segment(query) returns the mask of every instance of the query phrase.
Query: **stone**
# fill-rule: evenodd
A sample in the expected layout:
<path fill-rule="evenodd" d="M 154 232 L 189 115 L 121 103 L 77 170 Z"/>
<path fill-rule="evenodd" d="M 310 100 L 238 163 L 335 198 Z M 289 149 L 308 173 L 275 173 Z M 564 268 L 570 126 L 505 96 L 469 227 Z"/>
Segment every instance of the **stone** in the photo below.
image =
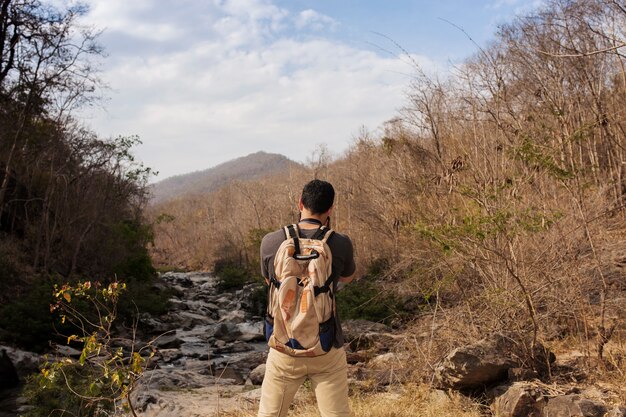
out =
<path fill-rule="evenodd" d="M 361 350 L 356 352 L 347 351 L 346 354 L 347 359 L 347 363 L 353 365 L 359 363 L 364 363 L 372 356 L 366 351 Z"/>
<path fill-rule="evenodd" d="M 624 407 L 615 407 L 606 413 L 605 417 L 626 417 L 626 408 Z"/>
<path fill-rule="evenodd" d="M 538 387 L 532 384 L 524 382 L 515 382 L 501 395 L 496 398 L 492 406 L 495 416 L 500 417 L 542 417 L 542 411 L 547 401 L 547 393 Z"/>
<path fill-rule="evenodd" d="M 142 377 L 140 382 L 141 386 L 138 390 L 140 392 L 144 389 L 174 390 L 177 389 L 190 389 L 206 387 L 215 383 L 216 378 L 210 374 L 206 375 L 181 369 L 171 369 L 161 368 L 159 369 L 146 371 Z"/>
<path fill-rule="evenodd" d="M 232 308 L 225 310 L 219 310 L 219 315 L 222 321 L 229 323 L 243 323 L 246 318 L 245 312 L 237 307 Z"/>
<path fill-rule="evenodd" d="M 21 350 L 6 346 L 1 346 L 0 349 L 5 350 L 8 357 L 11 361 L 16 370 L 19 377 L 21 378 L 25 378 L 30 375 L 39 371 L 39 368 L 43 363 L 45 361 L 43 356 L 35 353 Z"/>
<path fill-rule="evenodd" d="M 180 348 L 182 355 L 191 358 L 193 358 L 205 361 L 209 359 L 209 347 L 208 343 L 202 342 L 187 342 L 182 344 Z"/>
<path fill-rule="evenodd" d="M 265 373 L 266 368 L 266 364 L 262 363 L 252 370 L 249 375 L 249 378 L 253 385 L 261 385 L 263 381 Z"/>
<path fill-rule="evenodd" d="M 500 334 L 495 334 L 476 343 L 455 349 L 445 357 L 443 361 L 436 366 L 434 382 L 436 387 L 444 389 L 467 390 L 482 389 L 507 379 L 508 369 L 521 366 L 511 355 L 514 345 L 513 341 Z"/>
<path fill-rule="evenodd" d="M 608 407 L 604 404 L 584 398 L 579 395 L 562 395 L 550 399 L 543 411 L 542 417 L 604 417 Z"/>
<path fill-rule="evenodd" d="M 13 388 L 19 385 L 19 379 L 16 368 L 11 359 L 8 355 L 6 350 L 2 349 L 0 352 L 0 390 L 8 389 Z"/>
<path fill-rule="evenodd" d="M 533 370 L 522 368 L 509 368 L 508 371 L 508 381 L 512 382 L 521 381 L 528 381 L 539 378 L 539 376 L 537 372 Z"/>
<path fill-rule="evenodd" d="M 250 344 L 240 341 L 236 341 L 229 344 L 222 348 L 216 348 L 212 351 L 216 354 L 223 354 L 238 353 L 247 352 L 253 350 L 253 348 Z"/>
<path fill-rule="evenodd" d="M 213 374 L 219 384 L 227 384 L 230 382 L 237 385 L 244 384 L 245 381 L 239 372 L 235 369 L 233 367 L 227 366 L 228 367 L 215 369 Z"/>
<path fill-rule="evenodd" d="M 57 354 L 64 357 L 77 358 L 78 358 L 82 355 L 82 351 L 75 349 L 70 346 L 64 345 L 56 345 L 54 348 Z"/>
<path fill-rule="evenodd" d="M 374 357 L 367 363 L 368 367 L 377 369 L 400 368 L 405 368 L 406 366 L 407 357 L 403 357 L 396 353 L 391 352 L 379 355 Z"/>
<path fill-rule="evenodd" d="M 345 340 L 349 345 L 351 350 L 355 351 L 367 349 L 375 349 L 379 351 L 383 351 L 388 350 L 389 346 L 395 341 L 394 335 L 390 334 L 391 328 L 381 323 L 377 323 L 364 320 L 346 320 L 342 325 Z"/>
<path fill-rule="evenodd" d="M 238 340 L 246 342 L 257 341 L 261 341 L 265 340 L 263 332 L 263 322 L 257 322 L 253 323 L 247 322 L 237 324 L 237 328 L 241 334 L 238 338 Z"/>
<path fill-rule="evenodd" d="M 187 371 L 203 375 L 212 375 L 211 369 L 208 361 L 204 360 L 192 359 L 188 359 L 184 361 L 184 369 Z"/>
<path fill-rule="evenodd" d="M 216 357 L 211 360 L 211 365 L 215 368 L 221 368 L 229 366 L 242 371 L 242 374 L 247 374 L 251 370 L 255 368 L 260 364 L 265 363 L 267 356 L 267 352 L 250 351 L 246 353 L 235 355 L 230 355 L 227 357 Z"/>
<path fill-rule="evenodd" d="M 192 312 L 186 311 L 178 313 L 182 321 L 189 322 L 188 326 L 184 329 L 191 329 L 197 326 L 212 324 L 216 321 L 211 317 L 207 315 L 197 314 Z"/>
<path fill-rule="evenodd" d="M 152 343 L 156 348 L 161 349 L 166 349 L 179 348 L 184 342 L 174 333 L 168 333 L 170 334 L 165 334 L 157 337 Z"/>
<path fill-rule="evenodd" d="M 241 335 L 241 331 L 239 329 L 236 324 L 228 322 L 222 322 L 216 326 L 213 335 L 216 338 L 228 342 L 232 342 L 236 340 Z"/>
<path fill-rule="evenodd" d="M 182 352 L 178 349 L 162 349 L 158 350 L 157 355 L 165 364 L 170 363 L 176 360 L 181 358 L 183 356 Z"/>

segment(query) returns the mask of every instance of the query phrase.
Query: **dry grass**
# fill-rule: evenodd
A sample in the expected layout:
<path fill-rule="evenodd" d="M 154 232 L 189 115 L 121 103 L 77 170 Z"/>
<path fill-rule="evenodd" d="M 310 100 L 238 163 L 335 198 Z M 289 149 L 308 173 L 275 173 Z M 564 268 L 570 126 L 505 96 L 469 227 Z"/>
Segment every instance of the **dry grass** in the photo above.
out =
<path fill-rule="evenodd" d="M 359 392 L 353 393 L 350 398 L 352 415 L 356 417 L 480 417 L 485 415 L 484 407 L 468 398 L 456 393 L 447 394 L 442 391 L 431 391 L 427 385 L 406 384 L 390 387 L 389 391 L 383 393 Z M 320 415 L 317 409 L 314 395 L 306 385 L 301 388 L 288 415 L 302 417 L 319 417 Z M 256 416 L 258 404 L 254 404 L 237 411 L 221 413 L 220 417 L 251 417 Z"/>

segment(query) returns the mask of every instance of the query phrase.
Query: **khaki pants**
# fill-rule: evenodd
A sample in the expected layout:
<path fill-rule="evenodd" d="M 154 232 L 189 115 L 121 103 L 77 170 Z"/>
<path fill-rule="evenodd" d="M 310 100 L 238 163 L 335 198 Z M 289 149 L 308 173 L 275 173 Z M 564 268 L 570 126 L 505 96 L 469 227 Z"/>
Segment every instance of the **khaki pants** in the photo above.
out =
<path fill-rule="evenodd" d="M 343 348 L 333 348 L 327 354 L 316 357 L 293 357 L 270 348 L 262 388 L 258 417 L 285 417 L 298 388 L 308 376 L 311 380 L 317 400 L 318 407 L 322 417 L 348 417 L 350 413 L 348 398 L 347 369 L 346 355 Z"/>

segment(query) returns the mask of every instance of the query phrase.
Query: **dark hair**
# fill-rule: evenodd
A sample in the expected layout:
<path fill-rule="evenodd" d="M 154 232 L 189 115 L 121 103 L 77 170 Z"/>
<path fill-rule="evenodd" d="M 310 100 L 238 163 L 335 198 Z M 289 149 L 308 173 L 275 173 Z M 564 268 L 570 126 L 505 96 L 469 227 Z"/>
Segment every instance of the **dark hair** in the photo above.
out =
<path fill-rule="evenodd" d="M 304 206 L 314 214 L 321 214 L 327 212 L 333 205 L 335 193 L 333 186 L 328 182 L 316 179 L 306 183 L 303 189 L 301 199 Z"/>

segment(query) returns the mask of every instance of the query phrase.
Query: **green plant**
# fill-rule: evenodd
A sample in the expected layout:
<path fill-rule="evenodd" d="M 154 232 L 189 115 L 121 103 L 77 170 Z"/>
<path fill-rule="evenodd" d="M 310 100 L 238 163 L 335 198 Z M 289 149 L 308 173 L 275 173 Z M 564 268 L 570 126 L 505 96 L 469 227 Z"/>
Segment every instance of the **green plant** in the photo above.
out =
<path fill-rule="evenodd" d="M 252 282 L 252 278 L 248 272 L 242 267 L 234 263 L 228 262 L 223 262 L 225 263 L 217 262 L 214 268 L 214 272 L 218 279 L 218 290 L 223 291 L 241 288 L 246 284 Z"/>
<path fill-rule="evenodd" d="M 83 346 L 80 358 L 76 361 L 69 358 L 59 357 L 47 362 L 42 366 L 40 374 L 33 378 L 24 392 L 33 408 L 27 415 L 62 415 L 66 413 L 77 416 L 92 416 L 109 415 L 120 403 L 124 403 L 133 416 L 137 416 L 129 397 L 146 367 L 146 356 L 152 357 L 153 351 L 146 355 L 149 345 L 136 350 L 133 341 L 130 351 L 114 346 L 112 327 L 117 316 L 117 307 L 120 296 L 126 289 L 126 285 L 116 282 L 105 285 L 95 282 L 85 281 L 73 285 L 66 284 L 61 286 L 55 285 L 53 294 L 54 301 L 49 310 L 57 314 L 61 324 L 69 326 L 74 331 L 66 336 L 66 343 Z M 91 314 L 84 313 L 84 309 L 76 306 L 79 301 L 85 302 L 92 307 Z"/>
<path fill-rule="evenodd" d="M 378 322 L 388 322 L 402 314 L 401 304 L 397 296 L 393 293 L 383 291 L 380 283 L 367 280 L 359 280 L 347 285 L 342 290 L 337 293 L 337 308 L 342 319 L 361 319 Z"/>
<path fill-rule="evenodd" d="M 52 300 L 51 296 L 53 285 L 49 280 L 41 280 L 35 282 L 32 288 L 21 295 L 17 295 L 0 308 L 0 340 L 20 346 L 27 347 L 30 351 L 43 352 L 49 345 L 49 341 L 53 333 L 53 321 L 48 307 Z"/>

